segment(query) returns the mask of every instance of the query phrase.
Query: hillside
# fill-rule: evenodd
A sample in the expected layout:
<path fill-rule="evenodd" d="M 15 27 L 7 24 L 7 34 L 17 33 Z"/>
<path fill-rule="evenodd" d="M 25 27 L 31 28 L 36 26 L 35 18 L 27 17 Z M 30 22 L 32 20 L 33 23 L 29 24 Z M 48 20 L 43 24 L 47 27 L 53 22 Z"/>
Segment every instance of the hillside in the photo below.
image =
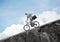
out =
<path fill-rule="evenodd" d="M 28 32 L 21 33 L 17 35 L 11 37 L 3 40 L 1 41 L 0 42 L 60 42 L 60 20 L 56 20 L 56 21 L 49 23 L 40 27 L 35 28 L 31 30 Z"/>

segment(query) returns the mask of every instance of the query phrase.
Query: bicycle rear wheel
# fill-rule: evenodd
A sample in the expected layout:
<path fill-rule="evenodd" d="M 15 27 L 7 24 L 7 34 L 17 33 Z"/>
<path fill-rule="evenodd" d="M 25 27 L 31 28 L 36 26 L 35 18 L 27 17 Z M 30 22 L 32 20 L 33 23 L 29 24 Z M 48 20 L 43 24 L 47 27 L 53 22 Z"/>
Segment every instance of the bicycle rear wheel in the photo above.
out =
<path fill-rule="evenodd" d="M 39 27 L 40 25 L 38 21 L 34 21 L 34 27 Z"/>

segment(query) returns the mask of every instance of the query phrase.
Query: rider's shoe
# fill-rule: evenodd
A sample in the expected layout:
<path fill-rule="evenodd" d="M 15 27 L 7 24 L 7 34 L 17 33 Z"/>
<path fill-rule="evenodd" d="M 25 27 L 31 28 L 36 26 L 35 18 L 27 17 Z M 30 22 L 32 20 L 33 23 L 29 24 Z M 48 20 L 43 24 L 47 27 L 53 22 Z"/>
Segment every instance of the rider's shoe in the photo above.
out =
<path fill-rule="evenodd" d="M 30 26 L 33 27 L 35 25 L 33 24 Z"/>
<path fill-rule="evenodd" d="M 35 24 L 31 23 L 31 27 L 35 26 L 33 25 Z"/>

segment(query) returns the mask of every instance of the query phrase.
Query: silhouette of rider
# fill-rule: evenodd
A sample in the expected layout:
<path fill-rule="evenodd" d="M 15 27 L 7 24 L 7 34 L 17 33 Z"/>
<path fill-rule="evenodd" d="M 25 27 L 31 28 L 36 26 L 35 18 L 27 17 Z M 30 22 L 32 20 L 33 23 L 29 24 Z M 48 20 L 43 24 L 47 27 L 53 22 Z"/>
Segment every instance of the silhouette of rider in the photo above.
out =
<path fill-rule="evenodd" d="M 32 16 L 32 14 L 25 13 L 25 14 L 27 17 L 27 21 L 30 20 L 30 25 L 33 27 L 32 21 L 36 19 L 38 17 L 35 15 Z"/>

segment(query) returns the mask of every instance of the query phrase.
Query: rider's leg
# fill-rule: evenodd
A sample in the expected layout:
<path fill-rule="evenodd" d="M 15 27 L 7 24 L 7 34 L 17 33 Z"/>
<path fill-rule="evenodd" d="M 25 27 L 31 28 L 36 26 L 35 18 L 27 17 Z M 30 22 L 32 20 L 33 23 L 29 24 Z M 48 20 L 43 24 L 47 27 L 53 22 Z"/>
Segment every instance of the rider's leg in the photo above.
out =
<path fill-rule="evenodd" d="M 35 26 L 34 25 L 32 18 L 31 17 L 30 22 L 31 27 Z"/>
<path fill-rule="evenodd" d="M 28 16 L 26 22 L 28 25 Z"/>
<path fill-rule="evenodd" d="M 27 16 L 27 20 L 28 22 L 28 18 Z"/>

